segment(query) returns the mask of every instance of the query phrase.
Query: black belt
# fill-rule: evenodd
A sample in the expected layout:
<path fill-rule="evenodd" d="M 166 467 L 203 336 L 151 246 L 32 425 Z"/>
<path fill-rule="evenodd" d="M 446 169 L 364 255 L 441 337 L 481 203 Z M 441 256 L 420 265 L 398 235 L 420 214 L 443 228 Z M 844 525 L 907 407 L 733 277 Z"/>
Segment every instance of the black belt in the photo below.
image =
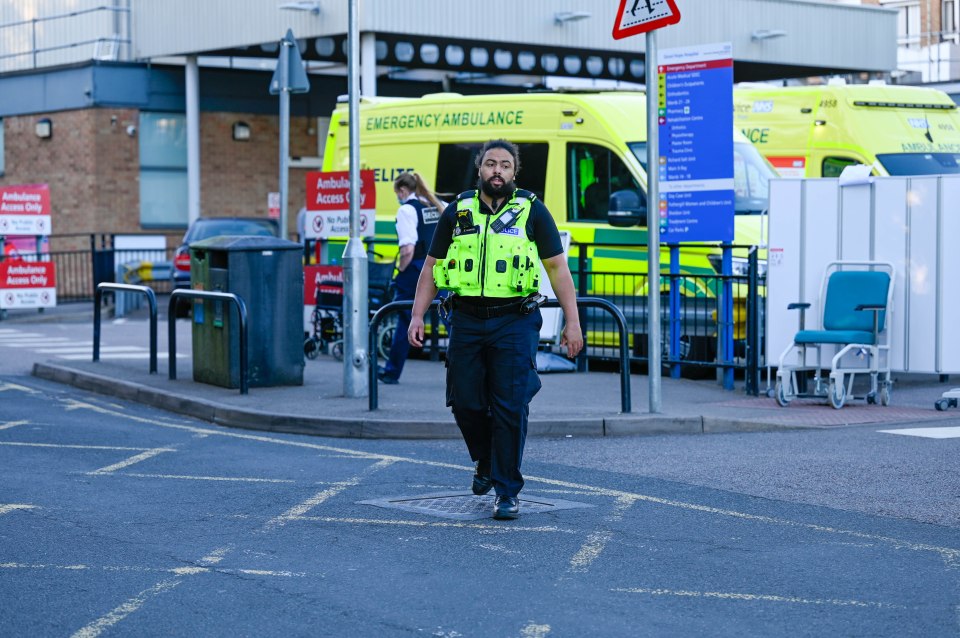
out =
<path fill-rule="evenodd" d="M 474 317 L 482 319 L 490 319 L 520 313 L 523 299 L 505 304 L 488 306 L 475 304 L 471 303 L 460 297 L 455 297 L 453 301 L 453 307 L 455 311 L 462 311 Z"/>

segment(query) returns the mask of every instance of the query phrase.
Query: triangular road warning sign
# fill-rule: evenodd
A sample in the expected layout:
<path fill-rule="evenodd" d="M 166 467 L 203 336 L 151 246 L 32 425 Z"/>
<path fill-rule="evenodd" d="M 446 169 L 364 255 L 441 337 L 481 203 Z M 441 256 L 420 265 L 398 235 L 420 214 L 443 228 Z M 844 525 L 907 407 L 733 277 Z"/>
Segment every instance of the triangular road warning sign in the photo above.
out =
<path fill-rule="evenodd" d="M 647 32 L 679 22 L 681 16 L 674 0 L 620 0 L 620 5 L 612 34 L 614 39 L 619 39 Z"/>

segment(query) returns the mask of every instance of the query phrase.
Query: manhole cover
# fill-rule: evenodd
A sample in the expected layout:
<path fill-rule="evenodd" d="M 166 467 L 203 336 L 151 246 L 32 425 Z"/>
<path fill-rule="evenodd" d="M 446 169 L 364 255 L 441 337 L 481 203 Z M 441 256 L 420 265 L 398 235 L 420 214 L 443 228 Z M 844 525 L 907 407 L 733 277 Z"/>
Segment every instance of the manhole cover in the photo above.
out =
<path fill-rule="evenodd" d="M 379 499 L 360 501 L 359 504 L 363 504 L 424 514 L 450 519 L 463 520 L 471 520 L 491 517 L 495 495 L 476 496 L 471 493 L 459 492 L 445 492 L 413 496 L 403 496 L 386 499 Z M 589 504 L 558 499 L 520 495 L 520 516 L 566 509 L 593 507 Z"/>

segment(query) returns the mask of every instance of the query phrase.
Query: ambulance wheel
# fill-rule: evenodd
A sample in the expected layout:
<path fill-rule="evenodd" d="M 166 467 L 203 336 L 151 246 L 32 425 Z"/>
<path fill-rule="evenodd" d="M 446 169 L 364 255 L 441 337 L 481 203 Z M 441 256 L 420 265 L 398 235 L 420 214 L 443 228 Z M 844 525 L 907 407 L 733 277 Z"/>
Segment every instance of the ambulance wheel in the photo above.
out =
<path fill-rule="evenodd" d="M 846 396 L 846 388 L 844 383 L 837 383 L 831 378 L 829 385 L 829 397 L 831 406 L 835 409 L 841 409 L 845 402 Z"/>
<path fill-rule="evenodd" d="M 784 384 L 779 378 L 776 382 L 774 391 L 775 393 L 776 400 L 779 406 L 783 407 L 787 407 L 790 403 L 792 399 L 792 396 L 787 396 Z"/>
<path fill-rule="evenodd" d="M 889 385 L 883 385 L 879 392 L 879 397 L 880 405 L 884 406 L 888 406 L 891 401 L 891 395 Z"/>
<path fill-rule="evenodd" d="M 946 411 L 948 408 L 950 403 L 948 399 L 940 399 L 935 402 L 935 407 L 937 411 Z"/>

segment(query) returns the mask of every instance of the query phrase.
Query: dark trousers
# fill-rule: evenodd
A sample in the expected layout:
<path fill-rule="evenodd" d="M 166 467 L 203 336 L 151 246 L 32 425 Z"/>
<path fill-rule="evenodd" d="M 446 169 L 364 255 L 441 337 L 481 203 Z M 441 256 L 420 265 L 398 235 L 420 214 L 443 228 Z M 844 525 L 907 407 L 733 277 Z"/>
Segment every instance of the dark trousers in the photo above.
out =
<path fill-rule="evenodd" d="M 530 401 L 541 387 L 536 368 L 536 354 L 542 320 L 539 309 L 528 315 L 513 314 L 491 319 L 479 319 L 459 309 L 452 312 L 452 331 L 447 353 L 447 400 L 473 460 L 490 460 L 491 475 L 497 495 L 516 496 L 525 484 L 520 470 L 526 434 Z"/>
<path fill-rule="evenodd" d="M 397 312 L 397 325 L 394 333 L 388 360 L 384 367 L 385 374 L 395 379 L 399 379 L 410 350 L 410 346 L 407 335 L 411 314 L 409 310 L 402 310 Z M 415 298 L 416 286 L 425 260 L 413 260 L 404 271 L 398 273 L 394 281 L 395 285 L 395 292 L 394 301 L 407 300 L 411 301 Z"/>

